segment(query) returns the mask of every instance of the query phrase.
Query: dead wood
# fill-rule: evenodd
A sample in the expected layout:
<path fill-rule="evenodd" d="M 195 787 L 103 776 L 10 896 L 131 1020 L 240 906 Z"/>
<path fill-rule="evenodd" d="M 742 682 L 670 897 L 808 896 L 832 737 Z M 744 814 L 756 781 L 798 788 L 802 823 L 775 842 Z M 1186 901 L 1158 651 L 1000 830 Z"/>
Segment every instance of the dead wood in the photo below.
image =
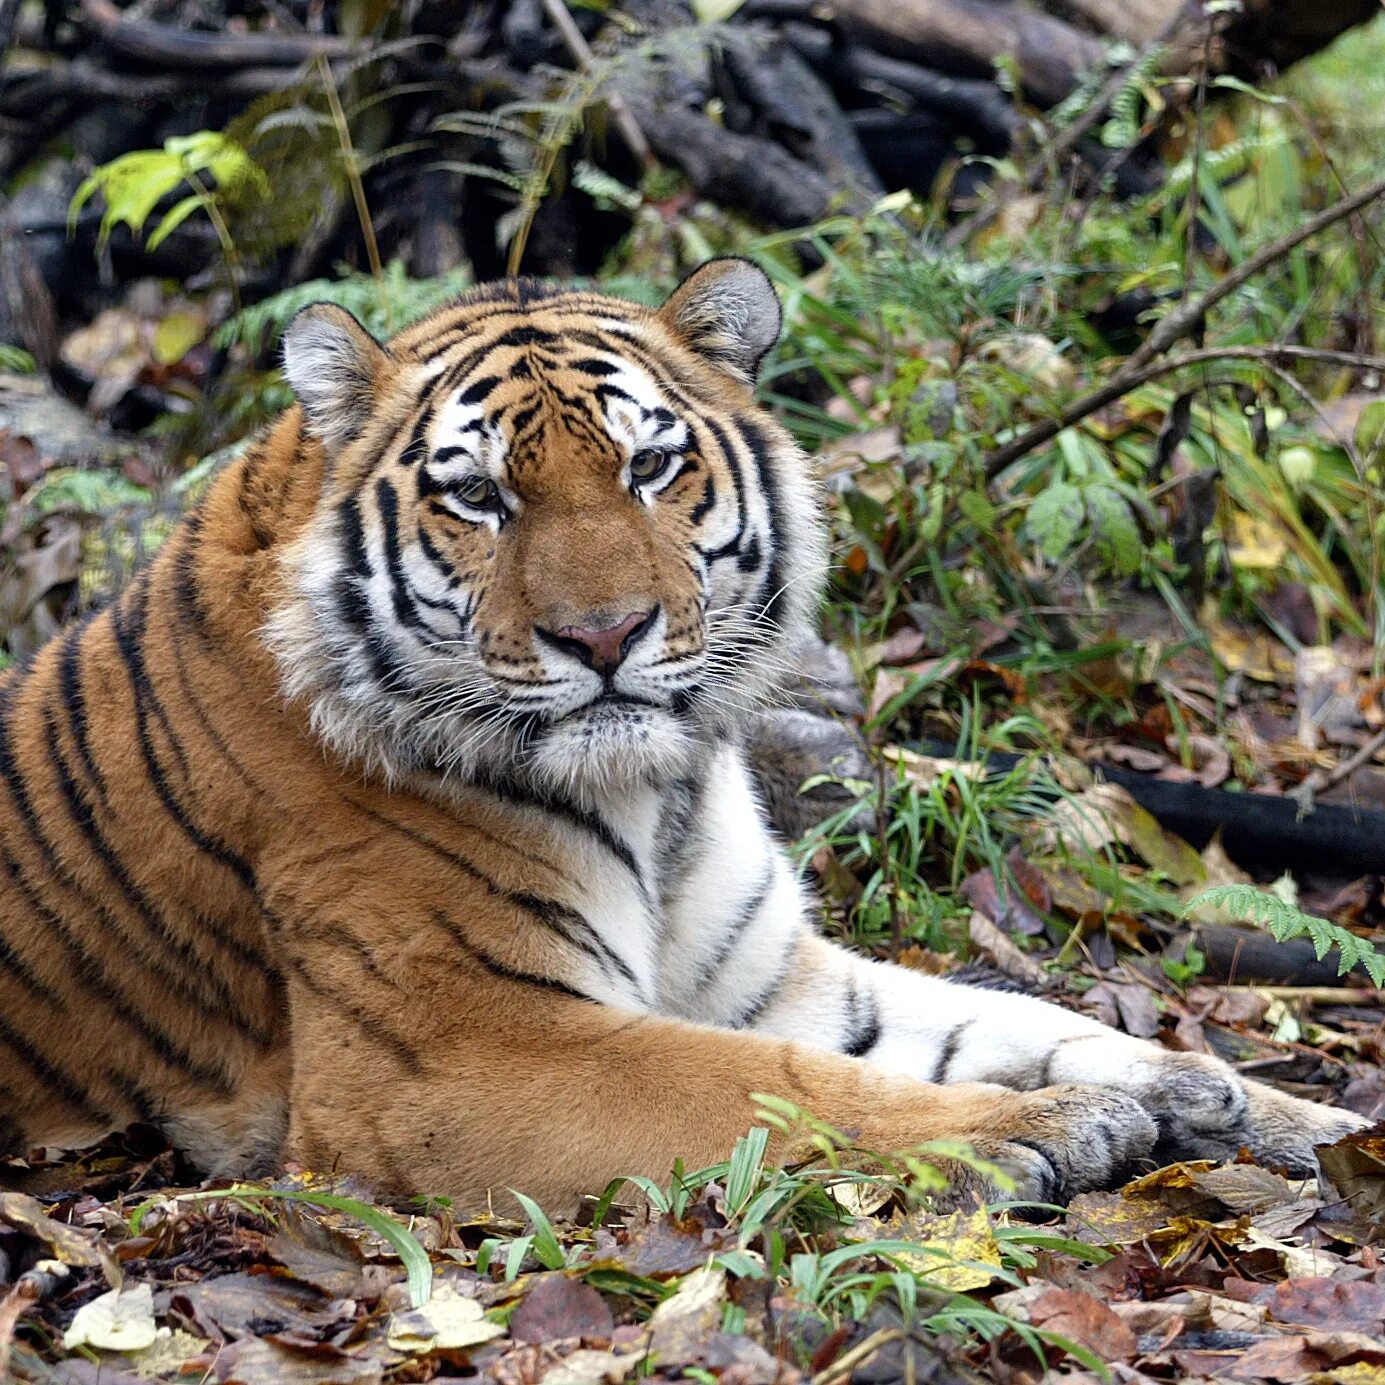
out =
<path fill-rule="evenodd" d="M 990 77 L 998 57 L 1013 61 L 1027 95 L 1041 105 L 1055 104 L 1072 91 L 1085 72 L 1104 62 L 1102 41 L 1053 17 L 1014 6 L 1001 6 L 981 0 L 862 0 L 831 0 L 830 12 L 844 33 L 887 55 L 968 77 Z"/>

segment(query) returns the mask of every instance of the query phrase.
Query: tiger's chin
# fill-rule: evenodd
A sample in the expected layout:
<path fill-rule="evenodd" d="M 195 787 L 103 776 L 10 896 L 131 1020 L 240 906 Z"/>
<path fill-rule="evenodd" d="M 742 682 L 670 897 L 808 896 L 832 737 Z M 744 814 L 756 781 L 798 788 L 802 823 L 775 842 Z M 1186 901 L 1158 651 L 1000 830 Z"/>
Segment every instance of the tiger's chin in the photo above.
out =
<path fill-rule="evenodd" d="M 527 767 L 534 780 L 543 787 L 584 799 L 597 798 L 642 784 L 666 782 L 686 773 L 695 759 L 697 744 L 688 727 L 670 710 L 657 706 L 599 701 L 545 728 L 528 748 Z"/>

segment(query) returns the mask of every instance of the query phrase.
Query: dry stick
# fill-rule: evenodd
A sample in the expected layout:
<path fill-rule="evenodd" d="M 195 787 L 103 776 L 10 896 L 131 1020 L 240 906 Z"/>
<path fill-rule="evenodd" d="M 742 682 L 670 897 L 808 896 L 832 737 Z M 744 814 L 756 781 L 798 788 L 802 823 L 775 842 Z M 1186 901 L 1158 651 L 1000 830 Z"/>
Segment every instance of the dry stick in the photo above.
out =
<path fill-rule="evenodd" d="M 612 92 L 606 97 L 612 121 L 630 152 L 646 172 L 652 168 L 656 161 L 649 145 L 629 108 L 617 93 Z M 573 58 L 585 69 L 589 66 L 593 56 L 591 48 L 575 23 L 563 0 L 543 0 L 543 6 Z"/>
<path fill-rule="evenodd" d="M 873 1356 L 885 1346 L 906 1336 L 901 1328 L 886 1328 L 879 1330 L 831 1363 L 811 1379 L 810 1385 L 823 1385 L 851 1372 L 856 1365 Z"/>
<path fill-rule="evenodd" d="M 1220 360 L 1247 360 L 1272 366 L 1286 360 L 1305 360 L 1365 370 L 1385 371 L 1385 357 L 1288 345 L 1265 347 L 1226 347 L 1195 350 L 1149 364 L 1131 374 L 1124 365 L 1104 384 L 1066 406 L 1056 418 L 1043 420 L 1011 443 L 993 452 L 987 460 L 986 479 L 991 480 L 1008 465 L 1049 440 L 1065 429 L 1140 386 L 1189 366 Z"/>
<path fill-rule="evenodd" d="M 335 78 L 325 56 L 317 60 L 320 75 L 332 119 L 338 136 L 345 172 L 352 194 L 361 228 L 370 267 L 386 322 L 392 322 L 392 312 L 384 286 L 383 268 L 358 163 L 347 120 L 338 95 Z"/>
<path fill-rule="evenodd" d="M 1329 771 L 1315 770 L 1297 787 L 1287 795 L 1309 808 L 1316 794 L 1340 783 L 1348 778 L 1358 769 L 1370 762 L 1381 748 L 1385 746 L 1385 727 L 1382 727 L 1352 754 L 1342 760 Z"/>
<path fill-rule="evenodd" d="M 1321 360 L 1368 369 L 1382 369 L 1382 358 L 1335 352 L 1321 352 L 1289 345 L 1260 348 L 1224 348 L 1195 351 L 1151 367 L 1152 360 L 1195 329 L 1211 309 L 1268 266 L 1287 255 L 1301 243 L 1385 195 L 1385 177 L 1314 216 L 1285 235 L 1266 245 L 1195 299 L 1186 302 L 1158 322 L 1144 342 L 1103 385 L 1067 405 L 1056 418 L 1044 419 L 991 453 L 986 462 L 985 475 L 990 480 L 1015 461 L 1054 438 L 1061 431 L 1147 381 L 1179 367 L 1205 360 L 1234 358 L 1266 360 L 1299 359 Z"/>

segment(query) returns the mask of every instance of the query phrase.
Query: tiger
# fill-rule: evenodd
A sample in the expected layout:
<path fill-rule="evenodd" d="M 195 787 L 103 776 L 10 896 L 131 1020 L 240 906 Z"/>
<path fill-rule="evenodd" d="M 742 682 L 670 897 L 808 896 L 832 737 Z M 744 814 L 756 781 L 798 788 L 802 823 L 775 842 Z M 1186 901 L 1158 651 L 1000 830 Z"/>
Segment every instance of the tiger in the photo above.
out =
<path fill-rule="evenodd" d="M 443 1195 L 472 1206 L 516 1188 L 561 1212 L 619 1177 L 714 1165 L 764 1112 L 760 1094 L 775 1094 L 875 1151 L 962 1140 L 1010 1174 L 1019 1196 L 1049 1202 L 1104 1186 L 1152 1157 L 1255 1158 L 1301 1175 L 1315 1169 L 1314 1147 L 1363 1126 L 1362 1119 L 1243 1079 L 1216 1057 L 1164 1049 L 1037 998 L 970 987 L 866 956 L 820 931 L 810 890 L 770 827 L 746 765 L 746 725 L 777 693 L 815 622 L 829 567 L 826 504 L 808 458 L 754 394 L 762 363 L 781 333 L 773 281 L 748 259 L 708 261 L 655 309 L 588 291 L 512 279 L 468 292 L 382 343 L 340 306 L 313 304 L 285 328 L 281 363 L 295 402 L 227 465 L 119 597 L 59 635 L 0 685 L 0 1152 L 83 1147 L 137 1122 L 155 1127 L 209 1178 L 267 1175 L 287 1165 L 358 1173 L 392 1196 Z M 768 1156 L 787 1159 L 793 1135 L 774 1130 Z"/>

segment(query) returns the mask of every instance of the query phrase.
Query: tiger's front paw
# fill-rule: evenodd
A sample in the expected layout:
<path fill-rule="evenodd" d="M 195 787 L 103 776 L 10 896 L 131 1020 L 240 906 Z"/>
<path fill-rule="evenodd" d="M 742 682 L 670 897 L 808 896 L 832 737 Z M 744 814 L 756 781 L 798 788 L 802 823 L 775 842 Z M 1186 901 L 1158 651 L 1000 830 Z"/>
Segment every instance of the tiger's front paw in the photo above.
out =
<path fill-rule="evenodd" d="M 1318 1171 L 1315 1146 L 1332 1143 L 1350 1133 L 1369 1127 L 1370 1121 L 1356 1113 L 1294 1097 L 1257 1082 L 1244 1082 L 1248 1111 L 1237 1148 L 1246 1146 L 1259 1162 L 1270 1167 L 1281 1168 L 1294 1177 L 1313 1177 Z M 1232 1158 L 1237 1151 L 1225 1147 L 1209 1157 Z"/>
<path fill-rule="evenodd" d="M 1311 1177 L 1318 1171 L 1314 1148 L 1370 1124 L 1353 1113 L 1289 1096 L 1262 1084 L 1243 1080 L 1226 1064 L 1212 1056 L 1154 1050 L 1148 1063 L 1134 1068 L 1135 1081 L 1127 1088 L 1153 1117 L 1160 1131 L 1154 1158 L 1166 1162 L 1181 1159 L 1232 1160 L 1245 1148 L 1261 1163 L 1299 1177 Z"/>
<path fill-rule="evenodd" d="M 1157 1135 L 1156 1124 L 1136 1099 L 1111 1089 L 1073 1085 L 1043 1088 L 1016 1096 L 1013 1105 L 1008 1104 L 992 1136 L 975 1141 L 977 1152 L 1003 1167 L 1018 1183 L 1016 1197 L 1024 1201 L 1061 1202 L 1085 1190 L 1114 1186 L 1153 1150 Z"/>

